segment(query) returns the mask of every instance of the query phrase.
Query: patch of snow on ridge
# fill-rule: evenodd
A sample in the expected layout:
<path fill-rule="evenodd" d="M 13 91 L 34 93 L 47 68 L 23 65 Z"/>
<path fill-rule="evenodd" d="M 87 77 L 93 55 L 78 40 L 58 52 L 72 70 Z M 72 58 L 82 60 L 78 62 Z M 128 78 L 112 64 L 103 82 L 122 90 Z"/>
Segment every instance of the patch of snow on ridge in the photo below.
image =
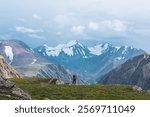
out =
<path fill-rule="evenodd" d="M 45 48 L 49 48 L 49 46 L 45 44 L 43 45 Z"/>
<path fill-rule="evenodd" d="M 33 59 L 33 62 L 30 64 L 35 64 L 35 63 L 37 60 L 38 59 Z"/>
<path fill-rule="evenodd" d="M 68 55 L 71 56 L 75 55 L 74 54 L 73 48 L 75 48 L 73 46 L 77 45 L 77 44 L 83 48 L 85 47 L 76 40 L 73 40 L 71 41 L 66 44 L 59 44 L 58 46 L 54 47 L 48 47 L 45 43 L 44 46 L 46 50 L 46 54 L 49 56 L 59 56 L 60 53 L 63 52 Z"/>
<path fill-rule="evenodd" d="M 104 50 L 108 48 L 109 44 L 107 43 L 102 46 L 104 46 Z"/>
<path fill-rule="evenodd" d="M 9 46 L 5 46 L 5 53 L 8 58 L 9 58 L 10 62 L 9 64 L 11 64 L 13 60 L 14 55 L 12 49 L 13 48 Z"/>
<path fill-rule="evenodd" d="M 101 55 L 105 48 L 103 48 L 101 44 L 95 46 L 93 47 L 88 47 L 88 48 L 90 51 L 90 53 L 98 56 Z"/>
<path fill-rule="evenodd" d="M 68 47 L 70 48 L 63 48 L 64 53 L 70 56 L 73 56 L 74 52 L 73 54 L 73 47 Z"/>
<path fill-rule="evenodd" d="M 124 51 L 123 49 L 122 54 L 126 54 L 128 47 L 129 46 L 124 46 Z"/>
<path fill-rule="evenodd" d="M 121 57 L 117 57 L 117 60 L 121 60 L 123 58 Z"/>
<path fill-rule="evenodd" d="M 117 46 L 115 47 L 117 50 L 117 51 L 122 47 Z"/>
<path fill-rule="evenodd" d="M 64 44 L 59 44 L 59 45 L 55 47 L 51 47 L 45 46 L 46 48 L 46 54 L 49 56 L 59 56 L 60 52 L 61 52 L 63 47 L 64 47 Z"/>

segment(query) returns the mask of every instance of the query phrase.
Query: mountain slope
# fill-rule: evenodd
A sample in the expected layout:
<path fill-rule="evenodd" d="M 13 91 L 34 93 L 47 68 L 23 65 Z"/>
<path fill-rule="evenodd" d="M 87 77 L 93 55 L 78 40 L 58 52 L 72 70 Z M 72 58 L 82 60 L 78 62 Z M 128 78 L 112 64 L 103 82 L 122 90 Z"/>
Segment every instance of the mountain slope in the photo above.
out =
<path fill-rule="evenodd" d="M 57 78 L 61 79 L 65 82 L 72 83 L 72 74 L 71 76 L 72 73 L 68 70 L 66 69 L 62 66 L 60 65 L 48 64 L 44 66 L 40 69 L 39 69 L 37 74 L 36 77 L 41 78 Z M 77 83 L 80 84 L 84 84 L 84 82 L 82 82 L 79 78 L 78 76 Z"/>
<path fill-rule="evenodd" d="M 150 55 L 144 54 L 146 55 L 142 55 L 135 57 L 134 58 L 129 60 L 115 69 L 110 72 L 103 77 L 99 82 L 99 83 L 106 84 L 121 84 L 132 85 L 136 85 L 140 87 L 145 90 L 150 89 Z"/>
<path fill-rule="evenodd" d="M 18 40 L 1 40 L 0 43 L 0 53 L 5 59 L 8 63 L 14 66 L 30 64 L 38 63 L 41 62 L 46 61 L 45 59 L 36 53 L 27 45 L 23 42 Z"/>
<path fill-rule="evenodd" d="M 36 64 L 32 65 L 18 66 L 16 68 L 17 71 L 21 73 L 21 75 L 25 78 L 34 78 L 32 77 L 37 78 L 57 78 L 61 79 L 65 82 L 70 83 L 72 82 L 72 72 L 71 72 L 65 68 L 63 66 L 50 63 L 47 63 L 43 64 Z M 78 76 L 78 84 L 83 84 L 83 83 Z"/>
<path fill-rule="evenodd" d="M 143 50 L 138 49 L 128 46 L 120 46 L 122 47 L 115 46 L 111 46 L 113 45 L 107 43 L 99 44 L 98 44 L 93 47 L 88 47 L 75 40 L 73 41 L 71 41 L 66 44 L 59 44 L 58 46 L 54 47 L 49 47 L 46 45 L 41 46 L 35 49 L 33 49 L 44 57 L 56 64 L 60 64 L 64 66 L 72 71 L 76 72 L 80 76 L 81 76 L 84 81 L 91 83 L 96 83 L 96 79 L 100 76 L 104 75 L 117 66 L 121 64 L 127 60 L 135 56 L 145 53 Z"/>

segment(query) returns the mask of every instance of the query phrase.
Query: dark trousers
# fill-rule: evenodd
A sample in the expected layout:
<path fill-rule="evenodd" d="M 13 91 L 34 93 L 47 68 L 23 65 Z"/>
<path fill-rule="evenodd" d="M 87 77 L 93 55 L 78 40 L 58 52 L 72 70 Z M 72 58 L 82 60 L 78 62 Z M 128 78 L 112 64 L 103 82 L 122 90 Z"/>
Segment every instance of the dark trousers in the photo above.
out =
<path fill-rule="evenodd" d="M 76 84 L 76 79 L 73 79 L 73 80 L 72 84 Z"/>

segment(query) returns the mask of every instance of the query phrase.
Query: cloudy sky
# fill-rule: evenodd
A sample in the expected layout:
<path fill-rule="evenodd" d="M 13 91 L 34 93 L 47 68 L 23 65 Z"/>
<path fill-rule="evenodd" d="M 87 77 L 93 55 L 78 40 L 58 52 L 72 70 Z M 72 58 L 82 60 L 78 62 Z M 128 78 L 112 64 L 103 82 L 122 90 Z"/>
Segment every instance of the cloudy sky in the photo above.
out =
<path fill-rule="evenodd" d="M 150 37 L 150 0 L 0 0 L 0 39 L 18 39 L 23 41 L 33 47 L 46 43 L 51 46 L 53 46 L 59 43 L 65 43 L 70 40 L 75 40 L 85 41 L 87 40 L 103 42 L 107 42 L 118 45 L 130 45 L 135 47 L 144 49 L 150 52 L 150 45 L 149 47 Z"/>

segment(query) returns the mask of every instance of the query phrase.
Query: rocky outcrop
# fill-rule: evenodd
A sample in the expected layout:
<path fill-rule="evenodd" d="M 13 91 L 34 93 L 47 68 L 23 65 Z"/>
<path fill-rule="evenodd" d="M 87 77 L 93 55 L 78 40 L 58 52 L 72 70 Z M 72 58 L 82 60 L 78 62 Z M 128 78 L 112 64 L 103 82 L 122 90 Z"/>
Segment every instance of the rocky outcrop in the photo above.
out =
<path fill-rule="evenodd" d="M 24 99 L 26 100 L 31 99 L 30 95 L 29 95 L 23 91 L 23 90 L 18 87 L 13 83 L 10 81 L 8 80 L 11 78 L 19 78 L 21 77 L 19 73 L 9 65 L 7 64 L 3 58 L 3 57 L 0 56 L 0 94 L 2 94 L 6 96 L 7 97 L 9 98 L 7 99 Z"/>
<path fill-rule="evenodd" d="M 129 60 L 115 69 L 111 71 L 107 74 L 100 80 L 99 79 L 99 83 L 106 84 L 119 84 L 132 85 L 137 86 L 142 88 L 140 89 L 146 90 L 150 89 L 150 55 L 144 54 L 146 55 L 142 55 L 135 57 L 134 58 Z"/>
<path fill-rule="evenodd" d="M 134 92 L 135 91 L 141 92 L 143 89 L 141 87 L 137 86 L 133 86 L 132 88 Z"/>
<path fill-rule="evenodd" d="M 2 57 L 0 57 L 0 76 L 7 79 L 12 78 L 20 78 L 21 77 L 19 73 L 9 65 L 8 65 Z"/>
<path fill-rule="evenodd" d="M 0 93 L 4 94 L 8 96 L 9 96 L 10 100 L 12 98 L 10 97 L 15 97 L 15 99 L 30 100 L 31 99 L 30 95 L 26 93 L 21 89 L 19 88 L 13 83 L 7 79 L 5 79 L 1 77 L 0 78 Z"/>

